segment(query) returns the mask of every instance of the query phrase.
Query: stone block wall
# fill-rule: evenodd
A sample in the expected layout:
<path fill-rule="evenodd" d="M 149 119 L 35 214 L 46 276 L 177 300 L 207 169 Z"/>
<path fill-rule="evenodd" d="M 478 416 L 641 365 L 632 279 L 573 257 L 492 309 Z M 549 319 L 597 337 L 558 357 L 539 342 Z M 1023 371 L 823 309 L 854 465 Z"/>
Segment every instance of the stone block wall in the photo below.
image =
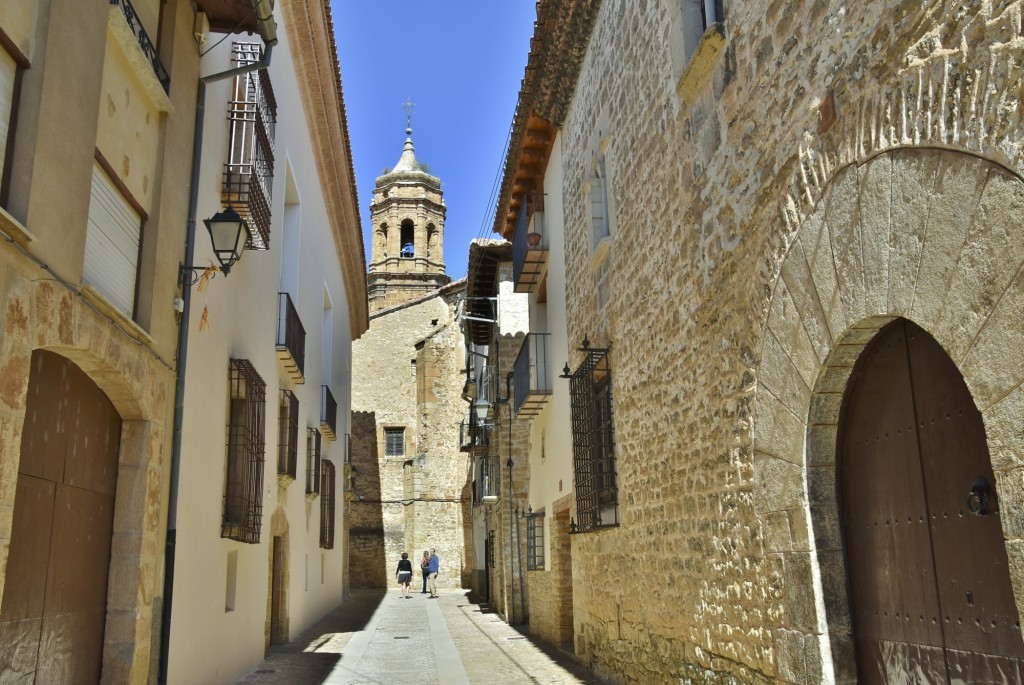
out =
<path fill-rule="evenodd" d="M 454 314 L 455 291 L 435 291 L 435 295 L 374 315 L 369 329 L 354 345 L 352 447 L 353 485 L 349 501 L 350 569 L 352 587 L 386 587 L 394 584 L 395 568 L 403 551 L 418 562 L 423 549 L 436 548 L 443 565 L 438 582 L 441 587 L 460 587 L 469 582 L 469 559 L 466 542 L 466 456 L 459 451 L 459 425 L 467 408 L 461 397 L 464 345 Z M 405 428 L 405 455 L 385 456 L 384 428 Z"/>
<path fill-rule="evenodd" d="M 1012 414 L 1024 368 L 1018 354 L 997 350 L 1021 334 L 998 313 L 1019 303 L 1019 275 L 1000 280 L 987 273 L 1018 274 L 1021 253 L 992 248 L 983 259 L 947 232 L 950 221 L 928 223 L 928 195 L 941 191 L 943 207 L 970 207 L 986 224 L 971 236 L 1020 235 L 995 208 L 1016 206 L 1009 196 L 986 207 L 984 179 L 1003 172 L 1019 185 L 1022 166 L 1018 95 L 1022 88 L 1021 3 L 883 2 L 847 3 L 809 0 L 726 2 L 725 40 L 705 76 L 679 93 L 681 75 L 669 48 L 677 36 L 669 0 L 604 0 L 563 132 L 569 347 L 588 335 L 593 345 L 611 345 L 621 527 L 572 537 L 574 637 L 579 658 L 618 683 L 849 681 L 848 626 L 819 612 L 829 594 L 817 545 L 827 548 L 827 512 L 816 526 L 808 500 L 808 437 L 827 441 L 843 386 L 828 385 L 830 365 L 842 366 L 847 341 L 870 337 L 883 317 L 908 316 L 937 336 L 961 367 L 986 419 L 995 464 L 1005 459 L 1007 483 L 1019 473 L 1021 439 L 998 418 Z M 608 300 L 599 299 L 591 245 L 587 182 L 596 145 L 605 151 L 615 214 L 607 266 Z M 831 129 L 819 130 L 819 105 L 834 93 L 838 116 Z M 1019 541 L 1009 531 L 1008 547 L 1016 586 L 1022 587 Z M 1000 493 L 1010 511 L 1024 505 L 1008 489 Z M 932 257 L 920 247 L 937 241 L 944 256 Z M 916 158 L 901 160 L 895 149 L 919 149 Z M 830 236 L 827 250 L 817 251 L 819 234 Z M 864 215 L 865 199 L 882 198 Z M 946 306 L 951 292 L 962 305 Z M 922 240 L 915 225 L 930 226 Z"/>

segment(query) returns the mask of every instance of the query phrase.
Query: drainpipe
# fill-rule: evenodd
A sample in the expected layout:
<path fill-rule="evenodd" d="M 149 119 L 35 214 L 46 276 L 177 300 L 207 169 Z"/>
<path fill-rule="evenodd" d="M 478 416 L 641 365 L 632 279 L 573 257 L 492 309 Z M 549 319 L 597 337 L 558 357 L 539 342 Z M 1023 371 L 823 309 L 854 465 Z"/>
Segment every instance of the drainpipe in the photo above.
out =
<path fill-rule="evenodd" d="M 186 363 L 189 337 L 191 287 L 185 284 L 182 289 L 183 306 L 179 325 L 177 354 L 168 515 L 165 548 L 165 564 L 159 659 L 158 683 L 166 685 L 167 679 L 173 591 L 176 538 L 176 522 L 180 475 Z M 277 29 L 269 0 L 252 0 L 253 11 L 257 20 L 259 33 L 265 45 L 261 61 L 199 78 L 197 95 L 187 228 L 184 259 L 184 264 L 191 265 L 194 259 L 197 209 L 205 114 L 206 85 L 265 68 L 270 65 L 273 47 L 277 44 Z"/>

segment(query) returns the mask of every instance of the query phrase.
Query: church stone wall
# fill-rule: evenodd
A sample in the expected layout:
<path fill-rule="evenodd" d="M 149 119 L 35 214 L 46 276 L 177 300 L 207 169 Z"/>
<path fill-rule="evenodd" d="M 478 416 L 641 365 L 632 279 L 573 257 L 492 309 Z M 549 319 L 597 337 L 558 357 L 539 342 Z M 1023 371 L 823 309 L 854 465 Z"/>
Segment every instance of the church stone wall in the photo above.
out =
<path fill-rule="evenodd" d="M 372 317 L 369 330 L 354 344 L 352 446 L 353 485 L 349 501 L 350 569 L 352 587 L 384 587 L 394 584 L 394 569 L 403 551 L 418 562 L 423 549 L 436 548 L 443 562 L 440 587 L 461 587 L 466 554 L 463 526 L 466 457 L 458 450 L 459 426 L 466 405 L 461 398 L 464 345 L 454 314 L 454 292 L 439 294 Z M 385 455 L 385 428 L 405 428 L 405 455 L 392 457 Z"/>
<path fill-rule="evenodd" d="M 1024 503 L 1009 484 L 1019 482 L 1021 445 L 1019 424 L 1024 363 L 1009 341 L 1021 339 L 1020 320 L 1005 313 L 1024 309 L 1019 251 L 994 247 L 1019 243 L 1020 230 L 999 218 L 1016 206 L 1011 192 L 985 205 L 985 178 L 1002 176 L 1019 185 L 1021 168 L 1021 2 L 840 2 L 813 0 L 726 2 L 725 41 L 702 80 L 683 78 L 670 49 L 676 34 L 669 0 L 604 0 L 563 133 L 569 339 L 573 351 L 587 333 L 593 345 L 611 344 L 621 527 L 572 537 L 573 607 L 577 656 L 600 673 L 622 683 L 851 682 L 848 617 L 834 600 L 844 591 L 820 586 L 837 578 L 827 567 L 843 560 L 811 553 L 836 539 L 827 512 L 813 522 L 807 496 L 835 486 L 807 472 L 816 441 L 835 444 L 833 419 L 844 386 L 829 386 L 830 368 L 847 366 L 884 317 L 908 316 L 937 336 L 963 371 L 984 415 L 1006 512 L 1021 511 Z M 606 151 L 615 216 L 614 242 L 607 260 L 607 301 L 601 301 L 592 260 L 587 182 L 596 145 Z M 1006 232 L 1017 242 L 992 241 L 979 253 L 967 236 L 948 233 L 976 215 L 985 224 L 970 235 Z M 1015 525 L 1005 524 L 1012 575 L 1021 598 L 1021 542 Z M 819 132 L 818 105 L 834 89 L 838 116 L 832 128 Z M 915 157 L 878 157 L 895 149 L 916 149 Z M 927 198 L 938 190 L 945 199 L 931 209 Z M 943 211 L 947 220 L 928 222 L 929 211 Z M 951 209 L 978 207 L 966 216 Z"/>

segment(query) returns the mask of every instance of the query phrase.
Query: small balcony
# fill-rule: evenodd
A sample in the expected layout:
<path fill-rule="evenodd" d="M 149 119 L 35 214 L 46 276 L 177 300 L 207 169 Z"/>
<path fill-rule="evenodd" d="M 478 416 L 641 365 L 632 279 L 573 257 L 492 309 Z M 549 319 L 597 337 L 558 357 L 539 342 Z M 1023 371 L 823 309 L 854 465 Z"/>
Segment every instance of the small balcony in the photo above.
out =
<path fill-rule="evenodd" d="M 521 205 L 512 240 L 513 274 L 516 293 L 537 293 L 546 274 L 549 250 L 547 237 L 544 230 L 544 212 L 534 207 L 533 203 L 524 201 Z"/>
<path fill-rule="evenodd" d="M 529 418 L 537 415 L 547 402 L 552 393 L 553 380 L 548 348 L 550 337 L 549 333 L 529 333 L 524 341 L 514 365 L 514 410 L 517 418 Z"/>
<path fill-rule="evenodd" d="M 287 293 L 279 293 L 279 314 L 276 347 L 277 358 L 283 366 L 287 375 L 297 384 L 304 384 L 304 378 L 305 331 L 298 316 L 297 311 L 291 298 Z"/>
<path fill-rule="evenodd" d="M 259 31 L 259 23 L 256 17 L 251 0 L 195 0 L 195 5 L 206 14 L 211 31 L 223 33 L 254 33 Z M 273 7 L 273 0 L 269 3 Z"/>
<path fill-rule="evenodd" d="M 337 417 L 338 409 L 336 401 L 328 386 L 324 385 L 322 387 L 320 424 L 320 433 L 329 440 L 333 441 L 337 439 Z"/>
<path fill-rule="evenodd" d="M 143 54 L 149 63 L 165 94 L 169 94 L 170 82 L 171 78 L 159 58 L 155 44 L 151 40 L 134 8 L 129 0 L 110 0 L 111 5 L 120 6 L 129 27 L 134 35 Z"/>

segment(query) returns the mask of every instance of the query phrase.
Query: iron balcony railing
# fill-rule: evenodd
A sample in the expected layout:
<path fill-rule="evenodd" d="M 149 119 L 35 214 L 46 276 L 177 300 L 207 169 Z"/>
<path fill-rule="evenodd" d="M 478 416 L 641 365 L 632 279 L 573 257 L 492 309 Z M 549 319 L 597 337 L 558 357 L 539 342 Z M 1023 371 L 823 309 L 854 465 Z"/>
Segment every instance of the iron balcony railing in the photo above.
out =
<path fill-rule="evenodd" d="M 320 428 L 321 433 L 330 440 L 336 440 L 337 434 L 337 414 L 338 410 L 336 401 L 328 386 L 322 385 Z"/>
<path fill-rule="evenodd" d="M 302 325 L 291 297 L 282 291 L 279 295 L 279 312 L 276 348 L 278 357 L 282 362 L 290 377 L 298 384 L 303 384 L 304 378 L 305 329 Z"/>
<path fill-rule="evenodd" d="M 539 286 L 545 271 L 548 255 L 548 243 L 544 225 L 544 213 L 530 202 L 527 195 L 521 203 L 512 241 L 513 275 L 516 293 L 534 292 Z"/>
<path fill-rule="evenodd" d="M 159 58 L 156 47 L 148 35 L 137 13 L 129 0 L 110 0 L 110 5 L 119 5 L 122 9 L 128 25 L 135 36 L 143 53 L 151 65 L 158 80 L 166 93 L 169 93 L 170 83 L 170 77 Z"/>
<path fill-rule="evenodd" d="M 548 353 L 550 333 L 529 333 L 526 337 L 514 365 L 514 410 L 517 417 L 532 417 L 539 413 L 552 394 L 553 382 L 553 372 Z"/>
<path fill-rule="evenodd" d="M 265 250 L 269 248 L 276 120 L 277 107 L 270 78 L 266 69 L 235 76 L 233 93 L 228 106 L 229 131 L 228 158 L 225 164 L 222 199 L 237 210 L 249 223 L 252 233 L 246 245 L 247 249 Z M 262 57 L 262 46 L 257 43 L 237 42 L 232 47 L 233 66 L 242 66 L 258 62 Z"/>

